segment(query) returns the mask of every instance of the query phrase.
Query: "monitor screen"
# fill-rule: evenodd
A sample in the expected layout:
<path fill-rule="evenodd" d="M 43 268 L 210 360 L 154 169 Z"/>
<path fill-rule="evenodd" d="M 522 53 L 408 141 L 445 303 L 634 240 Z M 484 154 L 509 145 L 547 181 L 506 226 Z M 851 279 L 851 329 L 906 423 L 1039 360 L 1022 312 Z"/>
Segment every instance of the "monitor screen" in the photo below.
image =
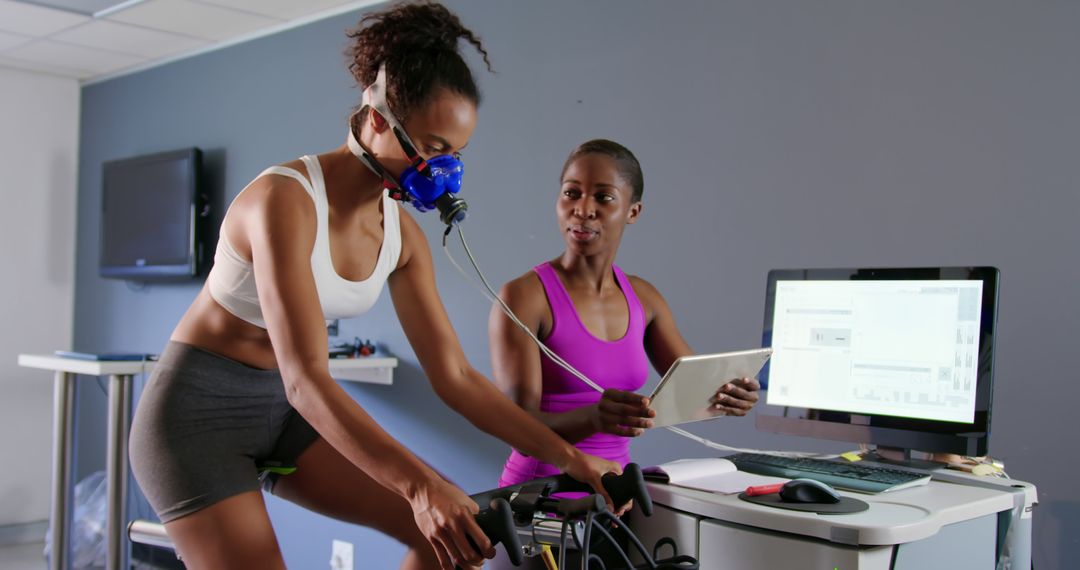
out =
<path fill-rule="evenodd" d="M 997 271 L 992 267 L 780 270 L 770 272 L 764 332 L 765 345 L 773 348 L 773 356 L 761 379 L 766 388 L 765 407 L 765 429 L 924 451 L 971 452 L 985 447 L 988 440 L 994 327 L 996 319 Z"/>
<path fill-rule="evenodd" d="M 197 273 L 198 250 L 197 213 L 200 209 L 199 174 L 199 149 L 174 151 L 108 162 L 104 166 L 100 270 L 101 276 L 134 279 L 165 277 L 190 277 Z"/>

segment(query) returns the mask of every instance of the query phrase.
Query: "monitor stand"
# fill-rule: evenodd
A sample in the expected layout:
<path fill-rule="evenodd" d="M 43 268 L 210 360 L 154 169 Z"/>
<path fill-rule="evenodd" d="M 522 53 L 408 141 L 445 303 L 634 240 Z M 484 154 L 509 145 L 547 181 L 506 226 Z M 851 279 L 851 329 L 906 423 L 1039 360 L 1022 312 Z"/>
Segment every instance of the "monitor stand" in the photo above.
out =
<path fill-rule="evenodd" d="M 884 446 L 878 446 L 863 456 L 863 460 L 879 463 L 897 465 L 905 467 L 927 471 L 937 471 L 945 468 L 946 464 L 944 463 L 927 459 L 921 459 L 912 457 L 913 450 L 908 449 Z"/>

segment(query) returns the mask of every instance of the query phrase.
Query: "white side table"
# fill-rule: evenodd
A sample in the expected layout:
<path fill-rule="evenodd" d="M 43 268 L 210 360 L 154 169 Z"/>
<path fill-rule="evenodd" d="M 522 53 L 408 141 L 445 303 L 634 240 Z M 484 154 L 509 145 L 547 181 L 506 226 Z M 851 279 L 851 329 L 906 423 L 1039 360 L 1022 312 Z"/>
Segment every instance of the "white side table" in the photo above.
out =
<path fill-rule="evenodd" d="M 129 544 L 125 537 L 128 462 L 127 453 L 133 380 L 134 375 L 150 373 L 154 361 L 90 361 L 46 355 L 23 354 L 18 356 L 18 364 L 23 367 L 54 371 L 54 426 L 52 479 L 52 504 L 50 514 L 53 547 L 50 568 L 54 570 L 66 570 L 70 564 L 69 544 L 74 426 L 74 382 L 78 374 L 108 378 L 107 451 L 106 469 L 107 489 L 107 570 L 121 570 L 127 568 Z M 351 359 L 329 359 L 330 374 L 337 379 L 388 385 L 392 384 L 392 369 L 397 366 L 397 359 L 389 357 L 367 357 Z"/>

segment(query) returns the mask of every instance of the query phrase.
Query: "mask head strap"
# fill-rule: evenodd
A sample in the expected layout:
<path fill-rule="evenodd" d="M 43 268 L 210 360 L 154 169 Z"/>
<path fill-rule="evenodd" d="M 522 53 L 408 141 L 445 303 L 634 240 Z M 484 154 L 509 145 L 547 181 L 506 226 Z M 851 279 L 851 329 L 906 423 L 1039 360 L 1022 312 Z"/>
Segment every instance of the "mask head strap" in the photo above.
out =
<path fill-rule="evenodd" d="M 375 81 L 365 89 L 362 98 L 362 106 L 359 113 L 369 108 L 377 112 L 387 123 L 413 168 L 425 176 L 430 177 L 429 167 L 425 159 L 421 156 L 412 140 L 389 107 L 386 97 L 386 64 L 382 63 L 380 67 Z"/>
<path fill-rule="evenodd" d="M 392 174 L 385 170 L 385 169 L 368 150 L 361 145 L 356 137 L 352 127 L 353 118 L 364 110 L 363 108 L 351 117 L 349 123 L 349 132 L 347 142 L 348 147 L 353 154 L 366 166 L 374 173 L 382 179 L 384 187 L 392 199 L 403 201 L 407 199 L 405 191 L 400 186 Z"/>

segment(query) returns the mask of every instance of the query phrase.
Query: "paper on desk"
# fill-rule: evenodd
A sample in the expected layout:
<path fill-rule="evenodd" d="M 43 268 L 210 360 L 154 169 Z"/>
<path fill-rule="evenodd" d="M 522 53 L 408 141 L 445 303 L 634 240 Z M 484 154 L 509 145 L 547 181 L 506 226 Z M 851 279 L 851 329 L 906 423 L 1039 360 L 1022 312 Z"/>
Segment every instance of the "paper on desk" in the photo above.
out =
<path fill-rule="evenodd" d="M 754 474 L 738 471 L 734 464 L 726 458 L 715 458 L 684 459 L 662 464 L 656 467 L 655 470 L 667 475 L 668 483 L 672 485 L 724 494 L 733 494 L 745 491 L 747 487 L 785 482 L 789 479 Z"/>

